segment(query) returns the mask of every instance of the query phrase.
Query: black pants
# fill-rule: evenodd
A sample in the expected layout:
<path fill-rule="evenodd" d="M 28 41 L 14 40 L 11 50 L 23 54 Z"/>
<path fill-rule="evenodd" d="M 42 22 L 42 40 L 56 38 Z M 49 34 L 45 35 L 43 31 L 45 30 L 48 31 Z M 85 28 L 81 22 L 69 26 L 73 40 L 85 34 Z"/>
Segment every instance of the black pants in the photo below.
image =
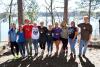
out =
<path fill-rule="evenodd" d="M 10 48 L 11 46 L 11 51 L 14 56 L 15 56 L 15 52 L 18 56 L 19 54 L 19 48 L 17 43 L 15 42 L 11 42 L 10 41 L 11 45 Z M 15 46 L 15 51 L 14 49 Z"/>
<path fill-rule="evenodd" d="M 62 48 L 64 49 L 62 50 L 66 50 L 67 48 L 68 43 L 68 39 L 61 38 L 61 40 L 63 44 Z"/>
<path fill-rule="evenodd" d="M 40 44 L 40 48 L 44 50 L 45 50 L 45 47 L 46 41 L 41 41 Z"/>

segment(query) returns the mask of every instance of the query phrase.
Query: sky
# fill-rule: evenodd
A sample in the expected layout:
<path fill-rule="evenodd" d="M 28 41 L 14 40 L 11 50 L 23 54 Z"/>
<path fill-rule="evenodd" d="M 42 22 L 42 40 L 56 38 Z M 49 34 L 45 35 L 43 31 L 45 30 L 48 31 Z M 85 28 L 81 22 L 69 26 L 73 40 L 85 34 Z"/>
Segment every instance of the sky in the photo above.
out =
<path fill-rule="evenodd" d="M 7 8 L 11 1 L 12 0 L 0 0 L 0 13 L 2 13 L 6 11 L 7 10 L 9 10 Z M 39 6 L 39 11 L 41 12 L 45 12 L 46 10 L 46 6 L 47 6 L 45 2 L 45 0 L 36 0 Z M 78 8 L 77 4 L 74 3 L 78 1 L 79 2 L 81 0 L 69 0 L 69 6 L 68 4 L 69 10 L 74 10 L 77 6 Z M 53 6 L 56 7 L 63 7 L 63 0 L 54 0 L 54 2 Z M 59 12 L 62 12 L 63 10 L 59 8 L 55 9 Z M 13 0 L 13 3 L 16 3 L 17 1 L 18 0 Z M 49 2 L 51 0 L 47 0 L 49 4 Z M 16 9 L 17 8 L 13 9 L 16 10 Z M 40 4 L 40 2 L 41 2 L 41 3 Z M 62 3 L 59 3 L 60 2 Z"/>

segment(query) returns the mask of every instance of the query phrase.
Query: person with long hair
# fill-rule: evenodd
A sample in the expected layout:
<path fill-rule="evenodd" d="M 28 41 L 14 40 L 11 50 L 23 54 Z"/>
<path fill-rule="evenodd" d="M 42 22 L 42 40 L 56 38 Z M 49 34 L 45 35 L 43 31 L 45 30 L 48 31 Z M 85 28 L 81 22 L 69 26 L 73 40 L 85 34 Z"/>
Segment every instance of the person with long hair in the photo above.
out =
<path fill-rule="evenodd" d="M 19 29 L 17 33 L 18 41 L 17 40 L 19 48 L 22 58 L 23 57 L 24 59 L 25 55 L 25 39 L 23 29 L 22 24 L 21 26 L 20 24 Z"/>
<path fill-rule="evenodd" d="M 69 36 L 68 40 L 70 45 L 71 50 L 71 54 L 70 54 L 73 58 L 73 54 L 74 54 L 74 58 L 76 58 L 75 46 L 77 39 L 77 35 L 78 33 L 76 25 L 75 27 L 75 22 L 73 20 L 71 23 L 71 27 L 69 27 L 68 32 L 69 32 Z"/>
<path fill-rule="evenodd" d="M 61 28 L 60 28 L 58 23 L 55 23 L 55 27 L 53 29 L 53 37 L 56 48 L 56 53 L 55 53 L 58 57 L 59 46 L 60 42 L 60 38 L 61 34 L 60 36 L 61 30 Z"/>
<path fill-rule="evenodd" d="M 68 44 L 68 28 L 66 24 L 66 22 L 62 22 L 61 25 L 61 31 L 62 29 L 61 34 L 61 39 L 63 46 L 62 45 L 62 50 L 65 55 L 66 56 L 68 52 L 67 46 Z"/>

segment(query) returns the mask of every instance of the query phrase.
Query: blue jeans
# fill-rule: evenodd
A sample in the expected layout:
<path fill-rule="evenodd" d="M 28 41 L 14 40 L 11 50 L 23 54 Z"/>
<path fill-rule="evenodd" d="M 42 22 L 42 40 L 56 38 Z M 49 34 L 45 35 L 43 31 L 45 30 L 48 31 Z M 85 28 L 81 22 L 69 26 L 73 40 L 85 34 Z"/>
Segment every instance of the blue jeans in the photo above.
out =
<path fill-rule="evenodd" d="M 32 40 L 34 47 L 35 53 L 38 53 L 38 44 L 39 40 L 37 39 L 32 39 Z"/>
<path fill-rule="evenodd" d="M 68 39 L 70 46 L 71 50 L 71 54 L 73 51 L 74 55 L 76 54 L 75 50 L 75 46 L 76 42 L 77 39 L 74 39 L 73 43 L 71 38 Z"/>
<path fill-rule="evenodd" d="M 19 42 L 18 44 L 20 52 L 22 56 L 25 56 L 25 43 L 23 42 Z"/>
<path fill-rule="evenodd" d="M 82 40 L 80 42 L 79 51 L 79 55 L 83 54 L 82 53 L 82 51 L 84 56 L 85 55 L 87 48 L 88 44 L 87 46 L 88 41 Z M 83 51 L 81 50 L 83 49 Z M 84 47 L 84 50 L 83 48 Z"/>
<path fill-rule="evenodd" d="M 49 53 L 50 50 L 52 53 L 53 45 L 53 41 L 47 41 L 47 43 L 48 49 L 47 47 Z"/>

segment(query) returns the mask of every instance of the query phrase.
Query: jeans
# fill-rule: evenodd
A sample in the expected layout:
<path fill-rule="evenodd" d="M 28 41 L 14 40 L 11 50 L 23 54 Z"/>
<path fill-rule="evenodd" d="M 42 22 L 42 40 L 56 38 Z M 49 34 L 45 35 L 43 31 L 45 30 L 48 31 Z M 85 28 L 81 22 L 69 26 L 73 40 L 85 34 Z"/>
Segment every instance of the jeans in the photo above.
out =
<path fill-rule="evenodd" d="M 34 47 L 35 53 L 38 53 L 38 41 L 39 43 L 38 39 L 32 39 L 32 40 Z"/>
<path fill-rule="evenodd" d="M 18 44 L 20 52 L 22 56 L 25 56 L 25 43 L 23 42 L 19 42 Z"/>
<path fill-rule="evenodd" d="M 27 55 L 32 55 L 32 39 L 30 38 L 31 39 L 26 39 L 26 45 Z"/>
<path fill-rule="evenodd" d="M 73 43 L 71 38 L 68 39 L 70 46 L 71 50 L 71 54 L 73 51 L 74 55 L 76 54 L 75 49 L 76 39 L 74 39 Z"/>
<path fill-rule="evenodd" d="M 17 42 L 9 42 L 11 43 L 10 48 L 11 46 L 11 51 L 13 55 L 14 57 L 16 52 L 17 55 L 19 55 L 19 48 Z M 14 52 L 14 48 L 15 46 L 15 50 Z"/>
<path fill-rule="evenodd" d="M 49 53 L 50 50 L 52 53 L 53 45 L 53 41 L 47 41 L 47 43 L 48 49 L 47 47 Z"/>
<path fill-rule="evenodd" d="M 87 48 L 88 44 L 87 46 L 88 42 L 89 41 L 81 40 L 80 42 L 79 51 L 79 55 L 83 54 L 82 53 L 82 51 L 84 56 L 85 55 Z M 83 51 L 81 50 L 83 49 Z M 84 50 L 83 48 L 84 47 Z"/>
<path fill-rule="evenodd" d="M 63 49 L 63 50 L 67 50 L 68 40 L 69 39 L 61 38 L 63 46 L 62 45 Z"/>

